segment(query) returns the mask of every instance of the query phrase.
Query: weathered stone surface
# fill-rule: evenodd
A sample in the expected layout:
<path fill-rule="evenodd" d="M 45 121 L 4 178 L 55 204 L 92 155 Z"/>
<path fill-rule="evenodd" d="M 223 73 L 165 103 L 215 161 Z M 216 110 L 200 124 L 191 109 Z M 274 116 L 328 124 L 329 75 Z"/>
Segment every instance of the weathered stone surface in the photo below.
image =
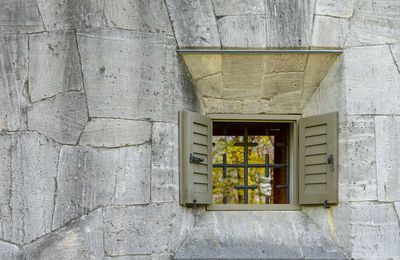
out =
<path fill-rule="evenodd" d="M 400 44 L 392 44 L 394 45 L 390 45 L 390 49 L 393 57 L 397 66 L 397 68 L 400 74 Z"/>
<path fill-rule="evenodd" d="M 302 94 L 303 90 L 293 90 L 295 91 L 291 91 L 277 95 L 273 96 L 268 102 L 268 107 L 270 108 L 270 112 L 277 113 L 300 113 L 302 109 L 301 104 L 303 103 L 301 102 Z"/>
<path fill-rule="evenodd" d="M 35 130 L 44 135 L 55 140 L 56 141 L 65 144 L 76 144 L 81 133 L 88 119 L 88 115 L 85 96 L 83 93 L 67 92 L 55 96 L 35 103 L 28 109 L 28 128 L 31 130 Z"/>
<path fill-rule="evenodd" d="M 172 254 L 157 254 L 155 255 L 142 255 L 126 256 L 108 257 L 103 258 L 106 260 L 169 260 L 173 259 L 172 256 Z"/>
<path fill-rule="evenodd" d="M 9 260 L 18 260 L 23 259 L 22 257 L 22 253 L 18 246 L 8 243 L 1 241 L 0 242 L 0 259 Z"/>
<path fill-rule="evenodd" d="M 6 35 L 0 37 L 0 102 L 1 106 L 0 113 L 0 130 L 4 129 L 13 131 L 26 128 L 26 107 L 29 100 L 29 95 L 26 91 L 28 84 L 27 78 L 28 68 L 27 64 L 28 46 L 28 37 L 21 35 Z"/>
<path fill-rule="evenodd" d="M 397 90 L 400 83 L 400 75 L 396 67 L 388 46 L 370 46 L 367 47 L 348 48 L 344 54 L 345 64 L 345 84 L 347 88 L 346 98 L 347 100 L 347 110 L 349 114 L 400 114 L 400 91 Z"/>
<path fill-rule="evenodd" d="M 305 88 L 317 88 L 320 83 L 323 79 L 339 55 L 325 54 L 313 54 L 308 56 L 307 62 L 304 75 L 304 84 Z"/>
<path fill-rule="evenodd" d="M 104 209 L 103 220 L 105 225 L 104 229 L 105 249 L 107 255 L 114 256 L 132 254 L 132 255 L 141 254 L 152 254 L 157 253 L 174 252 L 186 237 L 189 231 L 193 226 L 194 219 L 191 210 L 174 203 L 166 203 L 162 204 L 153 204 L 146 206 L 118 207 L 109 207 Z M 125 246 L 129 244 L 129 247 Z"/>
<path fill-rule="evenodd" d="M 396 0 L 375 1 L 367 0 L 357 0 L 355 6 L 353 16 L 350 23 L 350 34 L 346 42 L 346 46 L 353 46 L 375 44 L 381 44 L 398 42 L 400 37 L 400 32 L 398 29 L 400 25 L 400 2 Z"/>
<path fill-rule="evenodd" d="M 267 74 L 283 72 L 300 72 L 305 70 L 308 55 L 306 54 L 292 54 L 288 55 L 284 54 L 274 54 L 272 55 L 267 55 L 266 57 L 264 71 Z"/>
<path fill-rule="evenodd" d="M 37 0 L 38 6 L 40 10 L 44 24 L 47 30 L 58 30 L 79 28 L 92 26 L 95 27 L 104 25 L 103 14 L 104 0 L 71 1 L 69 0 Z"/>
<path fill-rule="evenodd" d="M 399 220 L 400 218 L 400 202 L 394 202 L 394 206 L 397 213 Z"/>
<path fill-rule="evenodd" d="M 178 127 L 176 124 L 168 123 L 154 123 L 152 133 L 153 133 L 152 144 L 152 156 L 151 179 L 151 200 L 154 202 L 173 202 L 178 200 L 179 182 L 179 174 L 178 157 L 179 153 L 178 148 Z"/>
<path fill-rule="evenodd" d="M 266 6 L 266 19 L 267 23 L 266 27 L 267 43 L 267 47 L 303 47 L 310 46 L 311 42 L 311 35 L 313 19 L 314 4 L 315 0 L 295 1 L 288 1 L 273 0 L 265 2 Z"/>
<path fill-rule="evenodd" d="M 355 0 L 339 0 L 335 1 L 325 0 L 317 0 L 315 11 L 315 14 L 320 15 L 332 16 L 337 17 L 348 18 L 352 17 Z"/>
<path fill-rule="evenodd" d="M 268 99 L 273 97 L 284 93 L 291 92 L 303 89 L 304 73 L 302 72 L 290 72 L 288 73 L 279 73 L 269 74 L 265 75 L 264 80 L 263 97 Z"/>
<path fill-rule="evenodd" d="M 223 88 L 223 98 L 225 99 L 240 100 L 244 100 L 259 99 L 261 96 L 262 98 L 262 90 L 260 89 L 255 89 L 257 90 L 251 89 L 229 89 L 225 88 L 224 90 Z"/>
<path fill-rule="evenodd" d="M 216 16 L 237 15 L 250 15 L 265 14 L 264 0 L 213 0 L 214 11 Z"/>
<path fill-rule="evenodd" d="M 217 23 L 221 41 L 222 47 L 227 48 L 231 47 L 254 48 L 266 48 L 266 28 L 265 30 L 266 23 L 264 15 L 252 15 L 250 16 L 226 16 L 219 19 Z"/>
<path fill-rule="evenodd" d="M 193 54 L 195 55 L 184 55 L 183 58 L 187 67 L 188 67 L 189 72 L 191 75 L 193 80 L 195 80 L 222 72 L 222 56 L 220 55 L 199 55 Z"/>
<path fill-rule="evenodd" d="M 264 64 L 265 58 L 261 55 L 224 55 L 222 59 L 223 69 L 223 74 L 224 88 L 235 89 L 261 89 L 263 81 L 264 73 Z"/>
<path fill-rule="evenodd" d="M 210 0 L 201 0 L 197 1 L 185 0 L 167 0 L 166 2 L 177 42 L 180 47 L 188 47 L 192 46 L 199 47 L 220 47 L 220 41 L 212 4 Z"/>
<path fill-rule="evenodd" d="M 122 146 L 142 144 L 150 140 L 151 128 L 151 123 L 148 121 L 139 121 L 116 119 L 112 119 L 94 118 L 89 121 L 85 127 L 80 138 L 79 145 L 86 145 L 94 147 L 118 147 Z"/>
<path fill-rule="evenodd" d="M 98 209 L 83 217 L 69 224 L 69 225 L 41 238 L 34 242 L 25 246 L 24 247 L 25 257 L 32 260 L 53 259 L 61 259 L 82 260 L 93 259 L 100 260 L 104 259 L 103 234 L 102 209 Z"/>
<path fill-rule="evenodd" d="M 29 35 L 29 46 L 30 50 L 29 55 L 29 89 L 32 102 L 47 98 L 63 92 L 74 90 L 80 90 L 82 87 L 82 75 L 78 53 L 75 36 L 73 31 L 66 32 L 48 33 Z"/>
<path fill-rule="evenodd" d="M 154 120 L 161 120 L 162 114 L 162 92 L 165 76 L 166 36 L 161 34 L 136 32 L 123 30 L 97 29 L 80 30 L 77 34 L 81 56 L 90 117 L 109 117 L 135 119 L 150 118 Z"/>
<path fill-rule="evenodd" d="M 195 82 L 195 87 L 196 93 L 201 96 L 216 97 L 222 97 L 223 91 L 224 93 L 223 86 L 223 82 L 222 75 L 223 74 L 219 73 L 203 78 L 202 78 Z"/>
<path fill-rule="evenodd" d="M 1 213 L 0 218 L 0 228 L 1 238 L 16 243 L 28 243 L 37 238 L 51 231 L 51 224 L 53 209 L 53 200 L 58 159 L 60 147 L 54 142 L 34 132 L 6 134 L 0 135 L 0 209 Z"/>
<path fill-rule="evenodd" d="M 400 167 L 400 163 L 397 157 L 400 152 L 400 136 L 399 132 L 400 126 L 400 116 L 377 116 L 375 119 L 376 147 L 377 180 L 378 188 L 378 201 L 400 201 L 400 176 L 399 171 Z"/>
<path fill-rule="evenodd" d="M 344 82 L 344 75 L 343 66 L 344 60 L 343 56 L 339 56 L 335 61 L 321 82 L 320 82 L 318 87 L 313 94 L 311 98 L 303 97 L 303 102 L 304 108 L 302 114 L 304 116 L 308 116 L 332 112 L 337 111 L 339 112 L 339 121 L 341 122 L 345 121 L 346 109 L 345 96 L 346 90 Z M 339 159 L 346 159 L 341 153 Z M 304 95 L 307 90 L 303 92 L 303 96 Z M 343 165 L 340 162 L 339 165 Z"/>
<path fill-rule="evenodd" d="M 162 110 L 162 122 L 169 122 L 178 123 L 178 111 L 182 110 L 199 111 L 200 109 L 200 101 L 194 90 L 193 84 L 187 71 L 182 61 L 179 57 L 176 51 L 176 47 L 175 38 L 171 37 L 167 37 L 166 69 L 166 75 L 165 84 L 163 89 Z"/>
<path fill-rule="evenodd" d="M 98 149 L 86 147 L 63 146 L 60 155 L 60 159 L 57 176 L 58 186 L 58 195 L 56 199 L 53 223 L 53 230 L 61 227 L 70 220 L 81 216 L 92 210 L 101 206 L 114 205 L 141 204 L 148 203 L 150 198 L 150 160 L 151 152 L 149 144 L 140 146 L 115 149 Z"/>
<path fill-rule="evenodd" d="M 324 47 L 333 48 L 343 48 L 345 42 L 349 27 L 349 21 L 346 19 L 338 18 L 323 16 L 315 16 L 314 26 L 313 30 L 312 41 L 312 46 Z"/>
<path fill-rule="evenodd" d="M 119 28 L 149 32 L 173 34 L 164 0 L 149 1 L 143 0 L 124 0 L 120 1 L 105 1 L 104 11 L 108 26 L 109 25 Z"/>
<path fill-rule="evenodd" d="M 348 259 L 350 258 L 329 238 L 320 232 L 320 231 L 302 212 L 220 212 L 216 211 L 212 212 L 208 211 L 202 217 L 183 245 L 175 254 L 175 259 L 188 259 L 192 258 L 201 259 L 238 259 L 242 258 L 251 259 Z"/>
<path fill-rule="evenodd" d="M 346 158 L 347 159 L 341 162 L 344 164 L 339 176 L 339 189 L 340 187 L 339 198 L 340 201 L 352 201 L 373 200 L 377 200 L 377 173 L 376 168 L 375 127 L 374 117 L 370 116 L 352 116 L 347 118 L 347 121 L 341 130 L 340 134 L 340 138 L 344 138 L 345 143 L 341 145 L 345 145 L 347 149 Z"/>
<path fill-rule="evenodd" d="M 354 203 L 350 204 L 351 211 L 349 212 L 351 217 L 351 233 L 353 237 L 352 241 L 352 258 L 357 259 L 395 259 L 400 257 L 400 249 L 398 245 L 400 244 L 400 235 L 399 237 L 400 228 L 398 222 L 399 220 L 392 204 L 383 204 L 371 202 L 363 202 L 359 203 Z"/>
<path fill-rule="evenodd" d="M 44 29 L 40 14 L 35 0 L 3 0 L 0 5 L 0 33 L 22 33 L 44 31 Z"/>

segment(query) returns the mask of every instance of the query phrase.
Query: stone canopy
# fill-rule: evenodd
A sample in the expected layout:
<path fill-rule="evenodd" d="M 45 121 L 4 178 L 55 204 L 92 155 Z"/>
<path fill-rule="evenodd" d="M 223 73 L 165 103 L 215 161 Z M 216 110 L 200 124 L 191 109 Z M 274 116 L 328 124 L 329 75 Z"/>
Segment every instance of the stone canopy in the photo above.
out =
<path fill-rule="evenodd" d="M 322 80 L 341 52 L 340 50 L 321 50 L 263 51 L 236 50 L 229 51 L 225 50 L 221 51 L 178 50 L 182 57 L 192 78 L 195 89 L 201 100 L 206 113 L 248 113 L 252 114 L 261 113 L 296 113 L 300 114 Z"/>

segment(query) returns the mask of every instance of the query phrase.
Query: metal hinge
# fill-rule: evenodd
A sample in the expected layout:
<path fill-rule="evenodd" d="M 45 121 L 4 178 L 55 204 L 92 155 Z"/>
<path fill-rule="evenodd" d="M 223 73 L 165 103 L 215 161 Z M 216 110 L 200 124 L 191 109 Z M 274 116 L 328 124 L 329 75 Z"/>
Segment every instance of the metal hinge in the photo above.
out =
<path fill-rule="evenodd" d="M 190 155 L 190 163 L 199 163 L 204 161 L 204 158 L 197 157 L 192 155 L 191 153 Z"/>
<path fill-rule="evenodd" d="M 329 166 L 330 164 L 330 171 L 334 171 L 334 158 L 332 154 L 331 153 L 328 157 L 327 162 Z"/>

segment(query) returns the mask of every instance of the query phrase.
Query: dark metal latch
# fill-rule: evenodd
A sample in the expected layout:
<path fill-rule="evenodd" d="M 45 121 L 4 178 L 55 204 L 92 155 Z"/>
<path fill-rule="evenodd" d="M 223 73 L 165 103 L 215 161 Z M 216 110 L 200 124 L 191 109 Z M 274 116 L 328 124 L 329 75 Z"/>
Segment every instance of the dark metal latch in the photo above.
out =
<path fill-rule="evenodd" d="M 199 163 L 204 161 L 204 158 L 197 157 L 192 155 L 191 153 L 190 155 L 190 163 Z"/>
<path fill-rule="evenodd" d="M 327 162 L 330 166 L 330 170 L 333 171 L 334 171 L 334 158 L 332 154 L 331 153 L 328 157 Z"/>

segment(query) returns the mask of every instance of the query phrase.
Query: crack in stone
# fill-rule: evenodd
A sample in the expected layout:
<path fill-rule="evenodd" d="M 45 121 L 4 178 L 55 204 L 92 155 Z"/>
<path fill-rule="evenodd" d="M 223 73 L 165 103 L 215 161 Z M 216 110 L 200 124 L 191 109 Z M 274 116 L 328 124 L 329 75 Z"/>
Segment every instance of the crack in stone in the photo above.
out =
<path fill-rule="evenodd" d="M 394 44 L 390 44 L 389 46 L 388 44 L 389 50 L 390 52 L 396 67 L 398 72 L 399 72 L 400 75 L 400 66 L 397 62 L 394 56 L 393 51 L 391 46 Z"/>

